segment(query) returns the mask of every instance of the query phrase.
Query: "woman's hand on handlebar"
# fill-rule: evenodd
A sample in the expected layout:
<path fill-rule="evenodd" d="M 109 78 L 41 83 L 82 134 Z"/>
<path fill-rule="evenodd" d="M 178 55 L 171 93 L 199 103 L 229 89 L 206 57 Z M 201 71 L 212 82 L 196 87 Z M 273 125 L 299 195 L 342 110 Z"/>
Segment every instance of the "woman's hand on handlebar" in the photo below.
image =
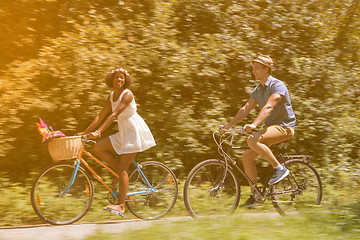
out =
<path fill-rule="evenodd" d="M 93 140 L 101 136 L 101 135 L 98 131 L 90 132 L 90 133 L 83 131 L 85 132 L 80 132 L 75 135 L 79 136 L 83 136 L 87 135 L 85 136 L 89 139 L 93 139 Z"/>
<path fill-rule="evenodd" d="M 100 135 L 99 133 L 95 131 L 96 132 L 93 132 L 89 133 L 89 139 L 93 139 L 93 140 L 101 136 Z"/>

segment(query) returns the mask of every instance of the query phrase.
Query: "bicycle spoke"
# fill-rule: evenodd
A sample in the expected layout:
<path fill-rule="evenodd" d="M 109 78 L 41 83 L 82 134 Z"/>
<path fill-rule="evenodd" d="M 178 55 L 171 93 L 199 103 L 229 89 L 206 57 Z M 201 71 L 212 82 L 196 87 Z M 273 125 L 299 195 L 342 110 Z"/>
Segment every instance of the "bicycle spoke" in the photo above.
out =
<path fill-rule="evenodd" d="M 283 215 L 291 213 L 295 213 L 299 211 L 305 211 L 307 209 L 320 204 L 322 196 L 322 187 L 321 180 L 318 174 L 314 168 L 310 165 L 304 161 L 300 160 L 290 160 L 285 163 L 287 168 L 290 170 L 290 174 L 282 181 L 278 184 L 274 186 L 272 192 L 271 191 L 273 204 L 276 209 L 279 213 Z"/>
<path fill-rule="evenodd" d="M 64 189 L 68 186 L 73 170 L 73 165 L 59 163 L 51 166 L 43 171 L 34 182 L 31 192 L 31 200 L 34 211 L 44 220 L 50 223 L 59 225 L 72 223 L 83 217 L 90 207 L 93 199 L 93 186 L 89 176 L 80 168 L 73 185 L 71 187 L 65 194 Z"/>
<path fill-rule="evenodd" d="M 189 174 L 186 180 L 184 188 L 184 198 L 185 206 L 192 217 L 215 215 L 225 215 L 233 212 L 237 206 L 240 196 L 240 188 L 233 172 L 228 169 L 224 183 L 223 181 L 225 169 L 224 164 L 217 160 L 207 160 L 197 165 Z"/>
<path fill-rule="evenodd" d="M 158 162 L 151 161 L 141 164 L 141 169 L 147 179 L 139 178 L 139 173 L 137 169 L 132 172 L 129 177 L 129 182 L 132 182 L 129 186 L 128 194 L 132 196 L 127 197 L 126 203 L 129 210 L 136 216 L 143 219 L 157 219 L 168 213 L 173 207 L 176 201 L 178 192 L 178 187 L 175 175 L 164 165 Z M 146 194 L 133 194 L 142 190 L 150 191 Z M 152 189 L 147 185 L 147 182 L 151 183 Z M 143 204 L 135 204 L 139 202 L 143 202 Z"/>

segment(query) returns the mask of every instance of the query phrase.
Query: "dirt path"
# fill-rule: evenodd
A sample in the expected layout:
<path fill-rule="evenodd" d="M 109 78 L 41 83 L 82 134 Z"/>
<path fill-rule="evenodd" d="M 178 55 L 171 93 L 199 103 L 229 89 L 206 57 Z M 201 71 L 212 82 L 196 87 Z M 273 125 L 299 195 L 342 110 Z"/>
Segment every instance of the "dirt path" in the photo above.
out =
<path fill-rule="evenodd" d="M 0 240 L 82 240 L 98 232 L 102 232 L 111 234 L 115 234 L 130 230 L 148 227 L 152 224 L 179 221 L 192 221 L 193 219 L 189 216 L 184 216 L 182 217 L 174 217 L 162 218 L 159 220 L 146 221 L 138 219 L 128 220 L 122 220 L 102 222 L 92 223 L 78 223 L 62 226 L 46 225 L 28 226 L 16 227 L 0 228 Z M 248 213 L 240 215 L 249 218 L 263 218 L 276 219 L 282 217 L 276 213 Z"/>
<path fill-rule="evenodd" d="M 165 218 L 158 220 L 154 221 L 132 220 L 123 220 L 107 222 L 95 223 L 86 223 L 76 224 L 61 226 L 43 225 L 35 226 L 28 226 L 12 228 L 0 228 L 0 239 L 3 240 L 71 240 L 80 240 L 92 235 L 98 232 L 104 232 L 112 234 L 120 233 L 124 231 L 146 227 L 150 226 L 150 225 L 155 223 L 182 220 L 191 220 L 191 217 L 174 217 L 172 218 Z"/>

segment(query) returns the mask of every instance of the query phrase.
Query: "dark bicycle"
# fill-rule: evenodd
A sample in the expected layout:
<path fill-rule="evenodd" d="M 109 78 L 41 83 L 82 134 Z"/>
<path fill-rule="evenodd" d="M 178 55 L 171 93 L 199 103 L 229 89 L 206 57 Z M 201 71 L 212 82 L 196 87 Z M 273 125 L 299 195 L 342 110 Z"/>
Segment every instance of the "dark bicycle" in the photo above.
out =
<path fill-rule="evenodd" d="M 205 160 L 196 165 L 190 172 L 187 177 L 184 187 L 184 202 L 187 210 L 192 217 L 214 215 L 224 215 L 233 213 L 238 206 L 240 201 L 242 192 L 246 193 L 245 198 L 248 198 L 250 191 L 249 182 L 255 190 L 255 200 L 257 204 L 263 204 L 266 200 L 270 200 L 278 213 L 284 215 L 297 212 L 320 204 L 322 199 L 322 184 L 320 176 L 316 170 L 311 164 L 312 156 L 304 155 L 290 155 L 279 150 L 273 151 L 279 162 L 284 164 L 290 171 L 289 175 L 276 185 L 268 185 L 268 182 L 271 177 L 274 169 L 270 166 L 265 178 L 262 184 L 255 185 L 238 165 L 231 155 L 231 149 L 247 149 L 247 147 L 233 146 L 235 136 L 245 133 L 243 128 L 236 128 L 232 129 L 213 132 L 213 137 L 222 158 Z M 276 145 L 278 149 L 282 147 L 286 149 L 288 142 L 284 142 Z"/>

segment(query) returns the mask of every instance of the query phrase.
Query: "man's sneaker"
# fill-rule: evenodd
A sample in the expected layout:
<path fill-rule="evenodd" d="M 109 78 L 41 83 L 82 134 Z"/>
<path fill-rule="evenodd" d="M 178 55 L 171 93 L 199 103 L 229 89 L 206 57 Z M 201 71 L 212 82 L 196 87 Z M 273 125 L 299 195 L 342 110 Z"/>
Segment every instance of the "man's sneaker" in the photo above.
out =
<path fill-rule="evenodd" d="M 255 208 L 255 200 L 252 194 L 251 194 L 249 198 L 247 199 L 245 203 L 242 204 L 238 207 L 242 208 L 246 208 L 253 209 Z"/>
<path fill-rule="evenodd" d="M 283 169 L 281 170 L 276 169 L 276 170 L 272 177 L 269 181 L 269 185 L 273 185 L 276 184 L 282 180 L 289 174 L 289 170 L 283 165 L 282 164 Z"/>

